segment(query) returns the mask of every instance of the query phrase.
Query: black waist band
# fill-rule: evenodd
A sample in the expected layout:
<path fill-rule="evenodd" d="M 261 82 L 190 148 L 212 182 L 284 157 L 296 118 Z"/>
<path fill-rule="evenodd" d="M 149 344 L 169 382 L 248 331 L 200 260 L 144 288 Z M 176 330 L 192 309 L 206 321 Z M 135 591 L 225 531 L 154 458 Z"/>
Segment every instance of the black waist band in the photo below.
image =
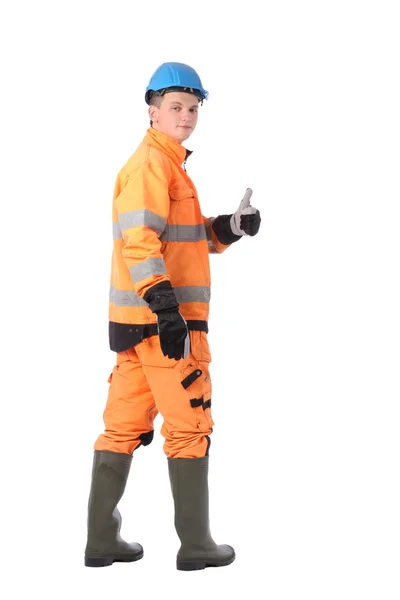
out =
<path fill-rule="evenodd" d="M 144 339 L 158 334 L 157 324 L 148 324 L 144 325 L 130 324 L 123 324 L 110 321 L 109 324 L 109 341 L 111 350 L 117 352 L 122 352 L 134 346 L 139 343 Z M 188 320 L 187 325 L 189 330 L 203 331 L 208 333 L 208 325 L 207 321 L 195 320 Z"/>

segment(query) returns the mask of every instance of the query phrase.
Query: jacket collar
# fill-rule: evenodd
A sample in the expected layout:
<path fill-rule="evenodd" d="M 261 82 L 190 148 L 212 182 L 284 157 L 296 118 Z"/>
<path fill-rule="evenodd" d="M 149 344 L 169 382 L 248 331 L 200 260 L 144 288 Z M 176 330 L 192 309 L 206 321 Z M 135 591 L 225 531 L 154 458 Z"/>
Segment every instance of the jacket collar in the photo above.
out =
<path fill-rule="evenodd" d="M 168 136 L 151 127 L 149 127 L 146 134 L 145 140 L 152 145 L 160 149 L 172 159 L 175 162 L 182 166 L 182 164 L 192 153 L 192 151 L 188 150 L 183 146 Z"/>

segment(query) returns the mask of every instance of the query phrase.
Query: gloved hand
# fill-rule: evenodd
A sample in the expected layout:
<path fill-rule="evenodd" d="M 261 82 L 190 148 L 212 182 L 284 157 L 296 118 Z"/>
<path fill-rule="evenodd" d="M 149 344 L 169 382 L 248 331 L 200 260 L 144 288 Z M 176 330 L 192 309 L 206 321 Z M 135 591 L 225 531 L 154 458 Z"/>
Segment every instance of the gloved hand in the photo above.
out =
<path fill-rule="evenodd" d="M 178 360 L 188 357 L 190 352 L 190 338 L 186 322 L 179 311 L 179 305 L 177 301 L 175 293 L 171 285 L 170 281 L 163 281 L 149 288 L 145 294 L 144 299 L 148 304 L 153 313 L 157 315 L 157 325 L 161 348 L 164 355 L 172 359 Z"/>
<path fill-rule="evenodd" d="M 188 357 L 190 352 L 190 340 L 189 333 L 186 322 L 178 310 L 163 310 L 157 312 L 157 323 L 161 349 L 164 355 L 171 359 L 179 360 Z"/>
<path fill-rule="evenodd" d="M 258 210 L 250 205 L 250 198 L 252 194 L 252 188 L 247 188 L 244 196 L 236 212 L 231 217 L 230 222 L 230 226 L 232 233 L 238 236 L 248 235 L 253 236 L 257 234 L 260 226 L 261 219 L 259 210 Z"/>

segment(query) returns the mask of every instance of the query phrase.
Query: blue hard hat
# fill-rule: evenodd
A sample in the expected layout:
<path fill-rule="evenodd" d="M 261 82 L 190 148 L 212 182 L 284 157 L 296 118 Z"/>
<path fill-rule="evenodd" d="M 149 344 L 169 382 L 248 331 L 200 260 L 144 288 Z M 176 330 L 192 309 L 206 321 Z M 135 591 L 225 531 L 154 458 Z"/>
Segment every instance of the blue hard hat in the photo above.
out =
<path fill-rule="evenodd" d="M 208 92 L 204 89 L 199 76 L 193 68 L 185 64 L 176 62 L 165 62 L 154 72 L 146 89 L 145 100 L 147 104 L 150 104 L 151 97 L 153 92 L 165 93 L 165 91 L 184 91 L 195 94 L 201 100 L 208 98 Z"/>

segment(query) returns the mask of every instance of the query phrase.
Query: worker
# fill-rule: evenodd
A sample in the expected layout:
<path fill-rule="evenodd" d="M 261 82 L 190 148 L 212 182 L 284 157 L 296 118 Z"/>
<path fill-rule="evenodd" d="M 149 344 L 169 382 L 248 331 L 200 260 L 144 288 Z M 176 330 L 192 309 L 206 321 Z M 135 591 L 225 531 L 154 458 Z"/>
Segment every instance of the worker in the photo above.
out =
<path fill-rule="evenodd" d="M 120 537 L 121 516 L 117 506 L 124 492 L 134 453 L 140 446 L 147 446 L 153 439 L 155 418 L 159 412 L 163 420 L 161 427 L 174 505 L 176 530 L 181 542 L 176 564 L 178 570 L 193 570 L 229 565 L 235 558 L 235 551 L 230 545 L 217 545 L 210 534 L 208 477 L 210 438 L 213 429 L 210 367 L 211 357 L 207 336 L 210 296 L 210 275 L 209 254 L 220 254 L 243 237 L 258 234 L 261 220 L 259 211 L 250 204 L 252 189 L 247 189 L 236 211 L 230 214 L 206 218 L 202 214 L 197 191 L 186 170 L 186 162 L 192 152 L 182 145 L 196 129 L 199 108 L 208 97 L 197 72 L 190 65 L 174 62 L 162 63 L 152 76 L 144 93 L 151 124 L 137 149 L 118 173 L 113 196 L 113 248 L 109 305 L 109 331 L 110 347 L 116 354 L 116 364 L 109 378 L 109 393 L 103 416 L 105 429 L 95 442 L 88 515 L 88 534 L 84 565 L 94 567 L 139 560 L 143 557 L 143 547 L 137 543 L 128 543 Z M 138 485 L 138 493 L 146 493 L 145 485 Z"/>

